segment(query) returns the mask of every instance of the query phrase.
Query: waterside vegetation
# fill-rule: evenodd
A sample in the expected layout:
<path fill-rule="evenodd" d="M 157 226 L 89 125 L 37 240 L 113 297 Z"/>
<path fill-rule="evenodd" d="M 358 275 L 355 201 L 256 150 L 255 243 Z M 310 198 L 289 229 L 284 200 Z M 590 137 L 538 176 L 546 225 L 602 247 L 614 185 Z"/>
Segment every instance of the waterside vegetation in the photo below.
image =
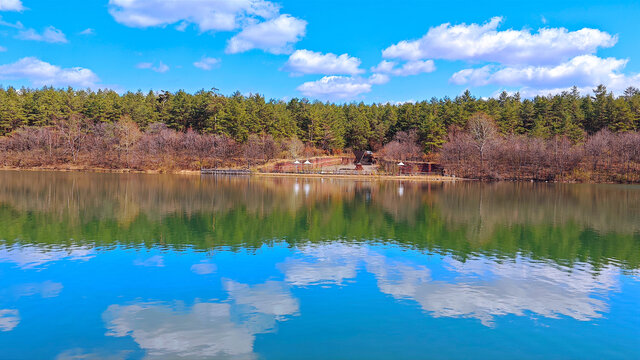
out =
<path fill-rule="evenodd" d="M 522 99 L 519 94 L 502 93 L 498 97 L 486 99 L 473 97 L 468 91 L 458 97 L 399 104 L 325 103 L 296 98 L 289 101 L 267 100 L 261 95 L 243 95 L 237 92 L 227 97 L 214 90 L 195 92 L 129 92 L 121 94 L 108 90 L 98 91 L 48 88 L 32 89 L 0 89 L 0 166 L 14 168 L 87 168 L 173 171 L 225 166 L 253 167 L 278 158 L 290 159 L 339 154 L 353 150 L 373 150 L 380 157 L 393 160 L 427 159 L 441 162 L 450 174 L 469 178 L 557 181 L 637 182 L 640 176 L 640 90 L 630 88 L 617 98 L 603 86 L 598 86 L 591 95 L 582 96 L 576 89 L 556 95 Z"/>

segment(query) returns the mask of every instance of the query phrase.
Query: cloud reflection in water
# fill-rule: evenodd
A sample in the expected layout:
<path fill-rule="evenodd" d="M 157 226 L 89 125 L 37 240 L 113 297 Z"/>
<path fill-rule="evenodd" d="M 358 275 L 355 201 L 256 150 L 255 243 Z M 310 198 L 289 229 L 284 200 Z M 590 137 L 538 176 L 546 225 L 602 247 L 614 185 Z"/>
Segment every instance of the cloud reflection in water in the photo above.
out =
<path fill-rule="evenodd" d="M 286 285 L 278 282 L 269 282 L 252 286 L 228 280 L 224 280 L 224 287 L 228 291 L 231 302 L 199 302 L 188 308 L 166 303 L 137 303 L 129 305 L 112 305 L 104 312 L 103 317 L 108 329 L 107 335 L 118 337 L 131 336 L 136 343 L 147 352 L 148 358 L 159 359 L 179 357 L 193 359 L 210 358 L 214 357 L 248 359 L 254 358 L 253 349 L 255 334 L 267 332 L 274 328 L 276 321 L 286 321 L 286 316 L 297 315 L 299 308 L 298 300 L 293 298 Z"/>

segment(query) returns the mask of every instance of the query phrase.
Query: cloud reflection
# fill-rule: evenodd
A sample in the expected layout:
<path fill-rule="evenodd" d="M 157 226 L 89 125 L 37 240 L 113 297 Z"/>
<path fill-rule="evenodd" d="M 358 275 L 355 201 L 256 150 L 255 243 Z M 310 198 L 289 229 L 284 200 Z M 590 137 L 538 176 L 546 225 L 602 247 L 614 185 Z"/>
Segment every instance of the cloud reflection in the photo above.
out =
<path fill-rule="evenodd" d="M 286 316 L 297 314 L 299 309 L 298 301 L 292 297 L 287 286 L 279 282 L 269 282 L 252 286 L 228 280 L 222 282 L 229 294 L 230 302 L 199 302 L 188 308 L 178 304 L 156 303 L 139 303 L 128 305 L 110 305 L 103 315 L 108 330 L 107 335 L 118 337 L 131 336 L 136 343 L 147 352 L 147 357 L 153 359 L 178 357 L 193 359 L 218 358 L 251 359 L 255 358 L 253 351 L 255 334 L 270 331 L 276 322 L 286 320 Z"/>
<path fill-rule="evenodd" d="M 15 309 L 0 309 L 0 331 L 7 332 L 12 330 L 19 324 L 20 320 L 19 311 Z"/>
<path fill-rule="evenodd" d="M 355 245 L 350 245 L 336 242 L 328 244 L 304 246 L 298 249 L 303 256 L 299 258 L 289 258 L 283 263 L 279 265 L 279 269 L 285 274 L 285 281 L 296 286 L 302 286 L 318 284 L 335 284 L 340 285 L 347 279 L 354 279 L 357 274 L 358 263 L 366 257 L 367 251 L 366 247 Z"/>
<path fill-rule="evenodd" d="M 18 245 L 12 246 L 0 246 L 0 262 L 13 263 L 22 269 L 29 269 L 38 268 L 52 262 L 61 261 L 86 261 L 95 256 L 94 250 L 86 246 L 73 246 L 66 248 L 56 248 L 40 247 L 29 245 L 22 246 Z"/>
<path fill-rule="evenodd" d="M 152 267 L 164 267 L 164 259 L 163 257 L 159 255 L 155 255 L 146 259 L 140 259 L 134 260 L 133 264 L 137 266 Z"/>
<path fill-rule="evenodd" d="M 202 261 L 202 262 L 192 265 L 190 269 L 194 273 L 200 275 L 204 275 L 214 273 L 217 269 L 216 265 L 208 262 L 206 261 Z"/>
<path fill-rule="evenodd" d="M 364 245 L 352 245 L 332 244 L 299 248 L 305 257 L 289 259 L 279 266 L 285 274 L 285 279 L 293 285 L 306 285 L 329 282 L 339 284 L 346 278 L 355 278 L 359 263 L 364 263 L 367 271 L 375 275 L 380 291 L 397 299 L 409 299 L 415 301 L 433 317 L 475 318 L 487 326 L 492 326 L 496 317 L 507 315 L 527 316 L 532 315 L 554 318 L 564 316 L 583 321 L 599 318 L 609 309 L 605 299 L 609 293 L 618 289 L 619 270 L 611 265 L 597 270 L 590 265 L 582 263 L 567 268 L 551 263 L 534 261 L 523 257 L 499 260 L 490 258 L 476 259 L 460 262 L 446 255 L 439 267 L 439 273 L 452 273 L 452 278 L 446 281 L 432 279 L 432 269 L 401 258 L 390 258 Z"/>
<path fill-rule="evenodd" d="M 38 295 L 43 298 L 50 298 L 58 296 L 64 287 L 61 283 L 49 281 L 45 281 L 40 283 L 28 283 L 16 285 L 2 290 L 0 290 L 0 295 L 4 297 L 6 296 L 14 299 L 18 299 L 22 297 Z"/>

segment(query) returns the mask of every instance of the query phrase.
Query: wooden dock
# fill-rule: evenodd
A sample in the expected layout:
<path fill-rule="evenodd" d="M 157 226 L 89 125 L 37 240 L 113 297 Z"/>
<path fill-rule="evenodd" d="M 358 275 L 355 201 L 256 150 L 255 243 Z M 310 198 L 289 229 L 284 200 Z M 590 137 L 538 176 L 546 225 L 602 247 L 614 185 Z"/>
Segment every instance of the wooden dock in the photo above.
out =
<path fill-rule="evenodd" d="M 204 175 L 231 175 L 235 176 L 240 175 L 250 175 L 252 171 L 245 169 L 201 169 L 201 174 Z"/>

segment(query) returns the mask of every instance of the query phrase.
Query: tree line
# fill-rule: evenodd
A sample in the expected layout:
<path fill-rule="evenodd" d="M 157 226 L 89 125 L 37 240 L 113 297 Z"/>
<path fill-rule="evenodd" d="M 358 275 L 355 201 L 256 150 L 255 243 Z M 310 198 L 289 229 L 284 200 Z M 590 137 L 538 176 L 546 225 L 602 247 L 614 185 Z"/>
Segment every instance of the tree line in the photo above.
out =
<path fill-rule="evenodd" d="M 144 131 L 152 123 L 162 123 L 171 129 L 179 131 L 193 130 L 200 133 L 222 135 L 239 142 L 245 142 L 251 134 L 269 134 L 275 139 L 297 138 L 308 144 L 326 151 L 342 149 L 346 147 L 361 150 L 377 150 L 392 139 L 398 131 L 417 130 L 424 152 L 436 151 L 446 140 L 447 133 L 453 128 L 464 128 L 473 114 L 480 112 L 493 117 L 500 132 L 504 134 L 525 134 L 545 138 L 562 135 L 575 142 L 583 140 L 586 134 L 593 134 L 604 128 L 617 132 L 635 130 L 640 124 L 640 90 L 628 88 L 622 96 L 616 97 L 602 85 L 593 90 L 593 94 L 581 96 L 577 89 L 552 96 L 538 96 L 532 99 L 522 99 L 518 93 L 510 95 L 504 92 L 495 98 L 475 98 L 468 91 L 454 98 L 431 99 L 414 103 L 392 104 L 367 104 L 361 103 L 335 104 L 296 98 L 287 101 L 267 99 L 258 94 L 244 96 L 238 92 L 226 97 L 215 90 L 201 90 L 192 94 L 181 90 L 176 92 L 128 92 L 121 94 L 111 90 L 91 91 L 45 87 L 40 89 L 12 88 L 0 89 L 0 135 L 5 135 L 25 126 L 49 126 L 76 116 L 82 116 L 94 123 L 114 123 L 127 116 Z"/>
<path fill-rule="evenodd" d="M 494 98 L 476 98 L 468 91 L 454 98 L 435 98 L 414 103 L 351 103 L 339 104 L 295 98 L 288 101 L 268 99 L 258 94 L 244 95 L 238 92 L 226 97 L 214 89 L 194 92 L 128 92 L 121 94 L 111 90 L 94 91 L 45 87 L 38 89 L 0 88 L 0 150 L 4 150 L 0 160 L 5 166 L 38 166 L 71 162 L 106 167 L 159 168 L 192 168 L 233 158 L 242 158 L 250 165 L 252 161 L 265 161 L 278 156 L 292 157 L 339 153 L 347 149 L 376 151 L 391 158 L 441 156 L 460 174 L 475 177 L 519 178 L 494 171 L 501 148 L 518 143 L 522 149 L 532 149 L 529 143 L 541 144 L 538 150 L 548 154 L 558 143 L 580 154 L 586 154 L 585 146 L 596 134 L 606 132 L 615 144 L 618 134 L 633 133 L 640 127 L 640 90 L 631 87 L 617 97 L 600 84 L 591 94 L 581 95 L 576 88 L 559 94 L 525 99 L 518 94 L 502 93 Z M 492 138 L 478 148 L 477 137 L 470 135 L 472 120 L 480 116 L 489 120 Z M 458 162 L 451 151 L 458 144 L 457 157 L 463 156 L 461 149 L 463 141 L 474 164 Z M 541 175 L 532 170 L 523 178 L 554 179 L 557 175 Z M 634 170 L 633 155 L 625 171 Z M 583 157 L 574 157 L 569 162 L 583 163 Z M 633 136 L 627 136 L 624 141 L 632 141 Z M 556 160 L 546 160 L 538 163 L 545 164 Z M 503 172 L 514 172 L 508 166 Z M 562 174 L 574 171 L 569 167 Z"/>

